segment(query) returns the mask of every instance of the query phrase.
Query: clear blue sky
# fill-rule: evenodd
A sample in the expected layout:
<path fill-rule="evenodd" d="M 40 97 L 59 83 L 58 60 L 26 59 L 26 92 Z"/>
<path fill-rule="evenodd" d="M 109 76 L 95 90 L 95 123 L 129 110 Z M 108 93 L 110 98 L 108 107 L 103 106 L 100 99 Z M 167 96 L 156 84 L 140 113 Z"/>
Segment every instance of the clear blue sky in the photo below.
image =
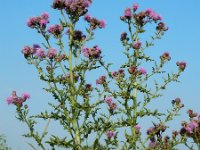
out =
<path fill-rule="evenodd" d="M 151 50 L 154 57 L 159 55 L 164 51 L 169 51 L 172 57 L 172 60 L 168 66 L 168 70 L 174 70 L 176 60 L 185 60 L 188 64 L 186 71 L 180 79 L 182 82 L 179 84 L 174 84 L 169 87 L 162 99 L 162 103 L 157 103 L 157 107 L 165 106 L 170 104 L 170 100 L 177 97 L 181 98 L 186 106 L 182 112 L 182 116 L 174 121 L 174 125 L 179 125 L 180 121 L 184 119 L 186 115 L 185 112 L 188 108 L 192 108 L 200 113 L 200 78 L 200 71 L 199 66 L 200 50 L 199 46 L 200 40 L 200 20 L 199 16 L 200 12 L 200 0 L 158 0 L 150 0 L 146 1 L 138 0 L 95 0 L 90 9 L 90 14 L 101 19 L 105 19 L 107 23 L 106 30 L 97 31 L 95 43 L 99 44 L 107 61 L 112 62 L 116 65 L 123 63 L 123 59 L 121 59 L 122 49 L 121 45 L 119 41 L 119 34 L 127 29 L 118 17 L 122 15 L 124 7 L 125 8 L 132 5 L 134 1 L 140 5 L 140 10 L 151 8 L 161 14 L 170 29 L 162 40 L 156 42 L 155 47 Z M 10 94 L 12 90 L 16 90 L 19 94 L 25 91 L 29 92 L 32 98 L 29 102 L 29 105 L 33 113 L 42 111 L 46 108 L 48 100 L 52 99 L 50 95 L 45 94 L 42 88 L 46 86 L 39 80 L 35 68 L 27 64 L 21 53 L 21 48 L 25 45 L 31 45 L 34 43 L 41 43 L 42 39 L 36 32 L 26 27 L 26 22 L 29 17 L 39 15 L 43 12 L 49 12 L 52 22 L 56 22 L 55 18 L 57 18 L 58 13 L 56 12 L 50 7 L 52 0 L 39 1 L 30 1 L 26 0 L 14 1 L 7 1 L 5 0 L 1 2 L 0 9 L 1 10 L 0 17 L 1 21 L 0 26 L 0 98 L 0 133 L 4 133 L 7 137 L 8 143 L 15 150 L 23 150 L 27 149 L 26 142 L 27 140 L 20 136 L 26 131 L 25 126 L 16 120 L 14 107 L 8 106 L 5 102 L 6 97 Z M 116 56 L 112 57 L 114 53 Z"/>

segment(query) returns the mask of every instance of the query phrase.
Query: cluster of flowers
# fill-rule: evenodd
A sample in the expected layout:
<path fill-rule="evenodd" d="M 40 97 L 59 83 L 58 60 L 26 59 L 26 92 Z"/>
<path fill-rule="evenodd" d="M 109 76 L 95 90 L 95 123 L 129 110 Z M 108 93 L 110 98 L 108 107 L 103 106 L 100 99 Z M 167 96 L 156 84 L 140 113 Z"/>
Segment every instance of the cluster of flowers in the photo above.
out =
<path fill-rule="evenodd" d="M 54 35 L 55 38 L 56 36 L 56 38 L 60 36 L 58 35 L 61 35 L 63 30 L 64 30 L 63 26 L 57 24 L 55 25 L 51 25 L 47 30 L 48 32 Z"/>
<path fill-rule="evenodd" d="M 105 103 L 109 104 L 108 105 L 111 112 L 112 111 L 116 109 L 117 108 L 117 104 L 113 102 L 112 98 L 109 96 L 105 97 L 105 101 L 104 99 Z"/>
<path fill-rule="evenodd" d="M 167 28 L 164 22 L 159 22 L 156 28 L 156 30 L 161 31 L 166 31 L 170 28 L 168 26 Z"/>
<path fill-rule="evenodd" d="M 200 114 L 194 113 L 193 110 L 188 110 L 188 114 L 190 118 L 190 122 L 188 123 L 184 121 L 182 124 L 182 129 L 181 127 L 180 133 L 182 136 L 186 136 L 193 139 L 196 143 L 200 143 Z"/>
<path fill-rule="evenodd" d="M 137 13 L 136 12 L 138 8 L 138 5 L 136 4 L 134 4 L 132 8 L 128 8 L 126 10 L 125 8 L 124 15 L 120 17 L 121 20 L 127 22 L 128 20 L 128 22 L 132 19 L 134 19 L 136 24 L 142 27 L 143 26 L 147 23 L 152 21 L 156 23 L 157 23 L 157 22 L 162 20 L 162 17 L 154 11 L 151 9 L 147 9 L 144 11 Z M 159 22 L 156 28 L 157 30 L 162 31 L 167 31 L 168 29 L 163 22 Z"/>
<path fill-rule="evenodd" d="M 101 50 L 97 45 L 95 46 L 94 46 L 91 48 L 84 47 L 82 50 L 83 55 L 88 58 L 94 59 L 98 59 L 102 57 L 100 56 L 101 54 Z"/>
<path fill-rule="evenodd" d="M 38 17 L 31 17 L 27 22 L 27 26 L 31 28 L 34 28 L 39 29 L 37 28 L 41 29 L 45 29 L 46 28 L 46 24 L 49 23 L 49 14 L 48 13 L 44 13 L 42 14 Z"/>
<path fill-rule="evenodd" d="M 137 67 L 135 66 L 130 66 L 128 70 L 129 73 L 132 74 L 137 75 L 135 76 L 140 75 L 146 75 L 147 73 L 147 71 L 143 68 L 137 69 Z"/>
<path fill-rule="evenodd" d="M 92 0 L 54 0 L 52 7 L 52 8 L 60 10 L 64 9 L 71 17 L 77 18 L 86 14 L 88 10 L 87 9 L 90 5 L 92 2 Z"/>
<path fill-rule="evenodd" d="M 11 95 L 11 96 L 8 97 L 7 100 L 8 105 L 13 104 L 17 106 L 20 106 L 21 107 L 26 100 L 29 99 L 30 99 L 30 95 L 28 93 L 24 93 L 20 96 L 22 97 L 19 97 L 17 96 L 16 91 L 13 91 Z"/>
<path fill-rule="evenodd" d="M 147 130 L 147 135 L 151 137 L 150 138 L 149 148 L 153 149 L 151 148 L 159 148 L 160 143 L 164 143 L 164 146 L 168 147 L 166 146 L 168 146 L 168 142 L 169 138 L 170 137 L 166 136 L 164 138 L 162 137 L 162 133 L 165 132 L 165 131 L 167 127 L 165 125 L 161 124 L 156 125 L 155 123 L 155 125 Z"/>
<path fill-rule="evenodd" d="M 106 83 L 106 76 L 100 76 L 99 79 L 96 80 L 96 84 L 102 84 Z"/>
<path fill-rule="evenodd" d="M 124 70 L 122 69 L 117 70 L 119 71 L 114 71 L 112 72 L 112 76 L 113 78 L 124 77 L 125 75 Z"/>
<path fill-rule="evenodd" d="M 93 30 L 97 28 L 101 28 L 99 29 L 105 28 L 106 24 L 104 20 L 99 20 L 93 17 L 92 17 L 88 14 L 87 13 L 84 17 L 85 21 L 87 21 L 90 25 L 90 29 L 94 29 Z"/>
<path fill-rule="evenodd" d="M 43 49 L 37 44 L 34 44 L 33 46 L 34 47 L 26 46 L 22 49 L 22 53 L 23 53 L 25 58 L 31 57 L 32 56 L 38 58 L 43 59 L 47 57 L 50 59 L 57 59 L 55 60 L 59 62 L 65 59 L 67 59 L 65 54 L 58 54 L 57 50 L 54 48 L 49 48 L 47 52 Z"/>
<path fill-rule="evenodd" d="M 68 75 L 59 75 L 54 79 L 51 80 L 53 83 L 55 80 L 61 84 L 66 85 L 66 82 L 67 84 L 70 80 L 70 74 L 66 74 Z M 79 80 L 79 76 L 76 74 L 73 75 L 74 81 L 74 82 L 78 82 Z M 46 67 L 47 72 L 51 72 L 52 68 L 49 66 Z M 44 80 L 46 80 L 45 78 Z"/>

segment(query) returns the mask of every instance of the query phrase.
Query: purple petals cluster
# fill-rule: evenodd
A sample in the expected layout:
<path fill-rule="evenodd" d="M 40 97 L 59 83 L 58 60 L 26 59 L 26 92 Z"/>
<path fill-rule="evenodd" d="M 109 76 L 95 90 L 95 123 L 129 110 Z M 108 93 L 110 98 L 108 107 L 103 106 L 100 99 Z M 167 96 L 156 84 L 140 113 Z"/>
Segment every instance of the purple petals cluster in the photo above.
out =
<path fill-rule="evenodd" d="M 139 70 L 136 66 L 130 66 L 128 70 L 129 73 L 137 76 L 138 75 L 146 75 L 147 73 L 146 69 L 141 67 Z"/>
<path fill-rule="evenodd" d="M 29 58 L 30 57 L 34 58 L 38 58 L 42 60 L 42 59 L 46 58 L 46 57 L 50 59 L 54 59 L 59 62 L 63 60 L 67 59 L 65 54 L 59 54 L 58 56 L 58 51 L 54 48 L 49 48 L 47 52 L 37 44 L 34 44 L 33 47 L 27 46 L 25 46 L 22 50 L 23 55 L 24 53 L 25 58 Z"/>
<path fill-rule="evenodd" d="M 85 21 L 87 21 L 90 25 L 90 29 L 94 30 L 94 29 L 98 28 L 103 29 L 101 28 L 105 28 L 106 24 L 107 23 L 103 20 L 99 20 L 90 16 L 91 15 L 87 14 L 84 16 Z"/>
<path fill-rule="evenodd" d="M 182 123 L 182 127 L 179 132 L 181 132 L 179 133 L 183 136 L 186 136 L 193 139 L 195 142 L 199 143 L 200 141 L 200 119 L 197 113 L 194 113 L 193 110 L 188 110 L 188 114 L 190 118 L 190 121 L 189 122 L 185 122 L 185 121 Z"/>
<path fill-rule="evenodd" d="M 176 108 L 180 108 L 184 107 L 184 104 L 182 103 L 180 98 L 175 98 L 177 99 L 173 100 L 172 101 L 173 106 L 176 106 Z"/>
<path fill-rule="evenodd" d="M 105 97 L 105 103 L 107 103 L 109 105 L 113 102 L 111 97 L 110 96 L 106 96 L 108 97 Z"/>
<path fill-rule="evenodd" d="M 36 56 L 41 59 L 45 58 L 46 57 L 46 53 L 44 49 L 40 48 L 38 48 L 36 52 Z"/>
<path fill-rule="evenodd" d="M 126 32 L 124 32 L 122 33 L 121 34 L 120 40 L 122 41 L 126 41 L 124 40 L 128 41 L 129 39 Z"/>
<path fill-rule="evenodd" d="M 38 17 L 31 17 L 27 22 L 27 26 L 31 28 L 41 29 L 45 29 L 46 28 L 46 24 L 49 23 L 49 17 L 48 13 L 44 13 L 42 14 Z"/>
<path fill-rule="evenodd" d="M 163 124 L 157 124 L 159 125 L 154 125 L 154 126 L 149 128 L 147 131 L 147 135 L 151 135 L 152 136 L 157 135 L 161 135 L 164 131 L 165 133 L 165 131 L 167 127 Z"/>
<path fill-rule="evenodd" d="M 138 125 L 137 125 L 134 127 L 135 129 L 136 134 L 139 134 L 140 132 L 141 127 Z"/>
<path fill-rule="evenodd" d="M 140 41 L 135 42 L 132 46 L 132 48 L 137 50 L 141 48 L 142 44 L 142 42 Z"/>
<path fill-rule="evenodd" d="M 147 73 L 146 69 L 142 68 L 141 68 L 137 71 L 139 71 L 139 75 L 146 75 Z"/>
<path fill-rule="evenodd" d="M 124 70 L 122 69 L 117 70 L 119 71 L 114 71 L 112 72 L 112 76 L 113 78 L 124 77 L 125 75 Z"/>
<path fill-rule="evenodd" d="M 76 18 L 82 16 L 86 14 L 88 10 L 87 9 L 90 5 L 92 2 L 92 0 L 66 0 L 65 3 L 65 8 L 66 12 L 76 19 L 78 19 Z"/>
<path fill-rule="evenodd" d="M 22 52 L 26 58 L 31 55 L 34 54 L 33 49 L 29 46 L 25 46 L 22 50 Z"/>
<path fill-rule="evenodd" d="M 11 95 L 7 98 L 7 101 L 8 105 L 13 104 L 17 106 L 20 106 L 21 107 L 26 100 L 29 99 L 30 99 L 30 97 L 29 93 L 22 93 L 21 97 L 18 97 L 16 93 L 16 91 L 13 91 Z"/>
<path fill-rule="evenodd" d="M 106 132 L 106 134 L 109 139 L 113 138 L 116 134 L 114 131 L 110 131 L 110 130 Z"/>
<path fill-rule="evenodd" d="M 47 56 L 50 60 L 51 59 L 55 58 L 57 54 L 57 50 L 54 48 L 50 48 L 48 51 Z"/>
<path fill-rule="evenodd" d="M 139 5 L 137 4 L 133 4 L 133 10 L 134 12 L 138 10 L 137 9 L 139 8 Z"/>
<path fill-rule="evenodd" d="M 80 41 L 84 40 L 86 37 L 82 32 L 83 31 L 77 30 L 75 30 L 73 36 L 73 40 Z"/>
<path fill-rule="evenodd" d="M 162 20 L 162 17 L 154 11 L 153 10 L 149 8 L 149 10 L 148 8 L 145 12 L 147 16 L 151 19 L 155 21 Z"/>
<path fill-rule="evenodd" d="M 52 6 L 53 9 L 56 9 L 61 10 L 65 8 L 65 4 L 66 0 L 54 0 Z"/>
<path fill-rule="evenodd" d="M 82 50 L 82 52 L 85 57 L 93 59 L 97 59 L 101 58 L 100 54 L 101 56 L 101 50 L 97 45 L 91 48 L 87 48 L 85 46 Z"/>
<path fill-rule="evenodd" d="M 187 63 L 186 65 L 186 62 L 177 62 L 176 64 L 179 68 L 180 71 L 184 71 L 186 67 Z"/>
<path fill-rule="evenodd" d="M 64 9 L 71 17 L 72 18 L 76 20 L 77 20 L 78 17 L 82 16 L 87 13 L 87 9 L 90 5 L 92 2 L 92 0 L 54 0 L 53 5 L 52 3 L 52 8 L 60 10 Z"/>
<path fill-rule="evenodd" d="M 158 22 L 158 23 L 156 29 L 160 31 L 167 31 L 168 29 L 163 22 L 159 22 L 160 21 L 162 20 L 162 17 L 157 13 L 151 9 L 147 9 L 144 11 L 142 11 L 138 13 L 135 12 L 137 11 L 139 7 L 138 4 L 133 4 L 132 8 L 126 8 L 124 11 L 124 15 L 120 17 L 121 20 L 127 23 L 130 23 L 130 20 L 134 19 L 133 20 L 134 24 L 139 25 L 137 26 L 143 27 L 145 24 L 153 22 L 157 23 Z"/>
<path fill-rule="evenodd" d="M 170 61 L 171 59 L 171 57 L 169 53 L 168 52 L 164 52 L 160 57 L 161 61 Z"/>
<path fill-rule="evenodd" d="M 61 35 L 62 31 L 64 30 L 63 26 L 57 24 L 55 25 L 51 25 L 48 29 L 47 31 L 52 34 L 56 37 L 59 37 L 57 36 Z"/>
<path fill-rule="evenodd" d="M 96 84 L 104 84 L 106 81 L 106 76 L 100 76 L 99 79 L 96 80 Z"/>
<path fill-rule="evenodd" d="M 159 22 L 156 28 L 156 30 L 161 31 L 167 31 L 169 28 L 165 26 L 165 23 L 163 22 Z"/>
<path fill-rule="evenodd" d="M 37 50 L 41 47 L 37 44 L 34 44 L 33 47 L 28 46 L 24 46 L 23 50 L 22 48 L 22 53 L 23 53 L 25 58 L 27 58 L 35 54 L 36 54 Z"/>
<path fill-rule="evenodd" d="M 127 8 L 126 10 L 125 8 L 124 15 L 124 16 L 126 19 L 130 19 L 132 16 L 132 12 L 131 8 Z"/>
<path fill-rule="evenodd" d="M 117 108 L 117 104 L 113 102 L 112 98 L 109 96 L 105 97 L 105 101 L 104 99 L 105 103 L 109 104 L 108 105 L 110 110 L 112 111 L 116 109 Z"/>

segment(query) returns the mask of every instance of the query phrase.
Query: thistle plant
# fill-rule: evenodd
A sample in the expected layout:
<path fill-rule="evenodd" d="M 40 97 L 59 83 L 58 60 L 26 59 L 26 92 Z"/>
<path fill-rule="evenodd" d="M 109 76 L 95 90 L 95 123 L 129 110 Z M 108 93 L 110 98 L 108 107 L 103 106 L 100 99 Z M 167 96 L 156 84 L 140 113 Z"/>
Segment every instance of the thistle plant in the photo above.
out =
<path fill-rule="evenodd" d="M 50 108 L 40 114 L 32 115 L 28 114 L 30 110 L 26 102 L 30 97 L 29 93 L 24 93 L 19 97 L 15 91 L 8 97 L 7 102 L 16 106 L 17 118 L 28 126 L 29 130 L 25 137 L 34 139 L 38 145 L 28 144 L 34 149 L 40 149 L 44 150 L 48 147 L 55 149 L 61 148 L 79 150 L 121 149 L 167 149 L 176 149 L 176 145 L 183 144 L 187 145 L 187 137 L 192 137 L 195 143 L 199 146 L 199 128 L 199 121 L 193 120 L 195 126 L 190 131 L 186 129 L 190 124 L 185 123 L 180 131 L 175 131 L 170 135 L 165 132 L 169 128 L 166 124 L 174 118 L 184 106 L 179 98 L 172 99 L 172 108 L 165 113 L 161 112 L 157 109 L 153 110 L 148 107 L 151 102 L 160 98 L 163 92 L 170 83 L 179 81 L 179 77 L 186 67 L 186 63 L 181 61 L 177 63 L 177 73 L 167 73 L 164 69 L 165 64 L 171 60 L 170 52 L 165 52 L 159 56 L 157 60 L 146 54 L 146 50 L 150 47 L 154 46 L 155 41 L 161 39 L 168 29 L 161 16 L 151 9 L 147 9 L 144 11 L 138 11 L 139 7 L 136 3 L 131 7 L 126 9 L 120 18 L 122 22 L 126 24 L 128 29 L 127 32 L 122 32 L 120 39 L 124 49 L 123 52 L 127 60 L 115 71 L 110 69 L 112 64 L 104 62 L 100 46 L 96 45 L 89 47 L 86 44 L 94 39 L 95 30 L 105 28 L 106 24 L 104 20 L 98 19 L 89 15 L 88 8 L 92 4 L 92 0 L 53 0 L 52 8 L 60 12 L 60 18 L 56 25 L 50 25 L 50 18 L 48 13 L 44 13 L 37 17 L 30 18 L 27 22 L 27 26 L 35 30 L 44 38 L 44 42 L 30 46 L 26 46 L 21 50 L 28 63 L 32 65 L 37 69 L 40 79 L 45 82 L 48 86 L 45 91 L 51 94 L 55 101 L 48 103 Z M 48 125 L 53 121 L 58 122 L 66 134 L 64 138 L 52 134 L 48 129 Z M 147 117 L 153 117 L 157 121 L 153 121 L 152 125 L 145 134 L 141 130 L 141 121 Z M 104 69 L 103 74 L 96 79 L 96 83 L 89 83 L 87 77 L 89 73 L 100 68 Z M 146 33 L 146 26 L 151 26 L 154 34 L 150 37 L 150 41 L 143 41 L 141 35 Z M 47 125 L 42 133 L 37 132 L 35 129 L 40 119 L 46 121 Z M 80 20 L 84 20 L 86 30 L 82 31 L 76 27 Z M 146 70 L 143 63 L 148 63 L 153 66 Z M 151 80 L 155 81 L 153 85 L 148 82 Z M 55 43 L 51 42 L 51 38 L 55 40 Z M 192 133 L 194 129 L 196 134 Z M 121 137 L 124 139 L 120 142 Z"/>

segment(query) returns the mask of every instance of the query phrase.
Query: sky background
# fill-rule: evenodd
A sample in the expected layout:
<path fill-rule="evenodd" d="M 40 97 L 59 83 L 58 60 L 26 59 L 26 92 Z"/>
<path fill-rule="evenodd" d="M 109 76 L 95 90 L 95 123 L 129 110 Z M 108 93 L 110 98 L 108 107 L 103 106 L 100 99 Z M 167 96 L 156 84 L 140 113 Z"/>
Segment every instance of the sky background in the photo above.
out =
<path fill-rule="evenodd" d="M 181 112 L 181 116 L 175 119 L 172 125 L 177 127 L 180 126 L 180 122 L 186 118 L 186 113 L 187 109 L 191 108 L 200 113 L 200 78 L 199 80 L 200 72 L 199 65 L 200 51 L 199 47 L 200 41 L 200 1 L 198 0 L 150 0 L 146 1 L 138 0 L 94 0 L 89 12 L 93 16 L 106 20 L 106 29 L 98 31 L 95 36 L 96 38 L 94 42 L 99 45 L 102 49 L 105 61 L 112 62 L 115 66 L 119 66 L 124 61 L 122 55 L 122 48 L 119 39 L 121 32 L 126 31 L 126 26 L 118 18 L 123 14 L 123 10 L 127 7 L 131 7 L 133 3 L 138 3 L 140 6 L 139 10 L 150 8 L 161 14 L 164 20 L 169 27 L 169 31 L 165 34 L 164 38 L 156 42 L 154 48 L 149 49 L 148 54 L 150 54 L 154 57 L 159 57 L 163 51 L 167 51 L 171 54 L 172 60 L 168 65 L 167 70 L 172 71 L 177 69 L 175 64 L 177 60 L 183 60 L 187 62 L 187 67 L 180 79 L 181 83 L 177 83 L 170 85 L 164 93 L 164 97 L 160 101 L 155 103 L 154 106 L 160 108 L 164 108 L 170 106 L 170 101 L 177 97 L 181 98 L 186 107 Z M 1 0 L 0 11 L 1 9 L 0 17 L 1 21 L 0 26 L 0 106 L 0 133 L 6 135 L 8 143 L 14 150 L 22 150 L 29 149 L 26 144 L 27 140 L 20 136 L 27 131 L 25 125 L 16 120 L 15 115 L 15 108 L 7 105 L 5 101 L 12 91 L 15 90 L 20 94 L 25 91 L 31 93 L 31 100 L 27 103 L 31 109 L 31 113 L 36 113 L 46 109 L 48 101 L 52 100 L 52 97 L 44 92 L 42 88 L 46 85 L 40 81 L 37 73 L 34 67 L 27 64 L 21 53 L 21 50 L 24 45 L 31 45 L 35 43 L 42 43 L 43 41 L 40 35 L 26 26 L 27 19 L 32 16 L 37 16 L 44 12 L 49 12 L 51 23 L 56 23 L 59 13 L 52 9 L 51 8 L 52 0 L 39 1 L 39 0 L 30 1 L 26 0 L 14 1 L 6 1 Z M 52 124 L 49 129 L 57 131 Z M 96 75 L 91 75 L 91 78 L 95 78 Z"/>

